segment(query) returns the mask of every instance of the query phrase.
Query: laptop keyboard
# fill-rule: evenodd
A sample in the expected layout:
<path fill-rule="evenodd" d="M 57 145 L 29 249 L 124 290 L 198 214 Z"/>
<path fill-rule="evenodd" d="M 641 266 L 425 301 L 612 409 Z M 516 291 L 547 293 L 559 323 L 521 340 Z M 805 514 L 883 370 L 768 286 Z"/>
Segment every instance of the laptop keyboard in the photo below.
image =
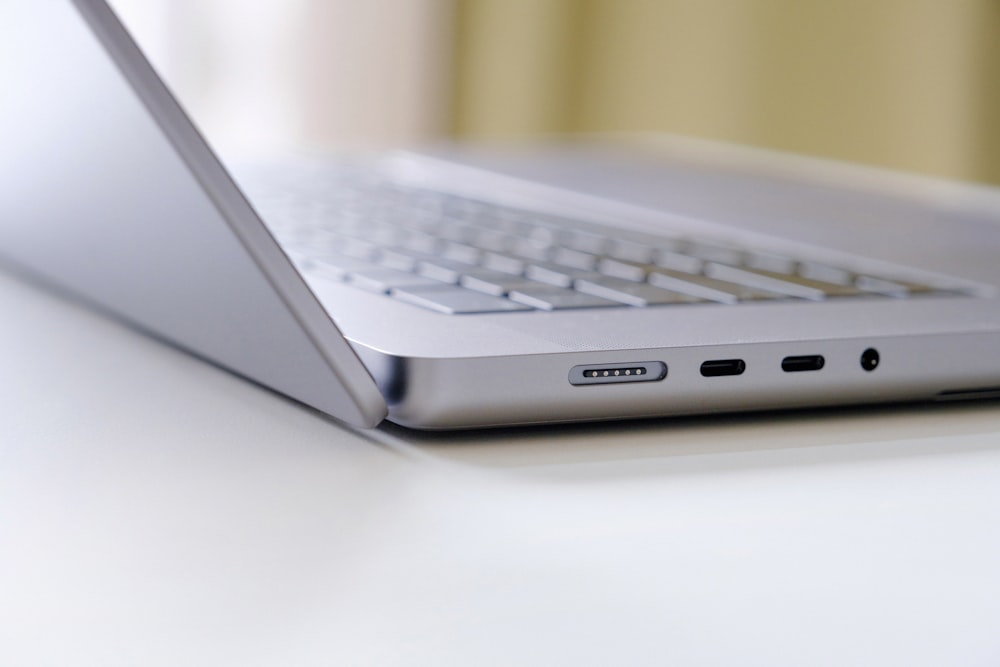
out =
<path fill-rule="evenodd" d="M 711 242 L 689 236 L 650 234 L 530 211 L 443 193 L 382 184 L 341 192 L 319 204 L 300 204 L 286 197 L 255 200 L 285 251 L 304 273 L 345 282 L 355 287 L 446 314 L 627 307 L 653 307 L 701 303 L 731 304 L 784 300 L 819 301 L 848 298 L 902 298 L 950 291 L 936 286 L 873 273 L 863 273 L 767 251 Z"/>

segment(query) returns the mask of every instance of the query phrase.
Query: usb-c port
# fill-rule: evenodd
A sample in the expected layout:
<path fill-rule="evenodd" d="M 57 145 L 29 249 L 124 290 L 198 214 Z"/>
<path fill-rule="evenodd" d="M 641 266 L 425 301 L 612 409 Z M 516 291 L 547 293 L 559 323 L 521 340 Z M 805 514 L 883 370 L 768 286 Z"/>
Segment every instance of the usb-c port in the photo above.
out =
<path fill-rule="evenodd" d="M 734 376 L 740 375 L 745 371 L 746 365 L 742 359 L 727 359 L 725 360 L 712 360 L 702 363 L 700 370 L 702 376 L 707 377 Z"/>
<path fill-rule="evenodd" d="M 781 366 L 783 371 L 788 372 L 794 372 L 817 371 L 823 368 L 825 364 L 824 356 L 819 355 L 807 355 L 803 356 L 791 356 L 783 358 Z"/>

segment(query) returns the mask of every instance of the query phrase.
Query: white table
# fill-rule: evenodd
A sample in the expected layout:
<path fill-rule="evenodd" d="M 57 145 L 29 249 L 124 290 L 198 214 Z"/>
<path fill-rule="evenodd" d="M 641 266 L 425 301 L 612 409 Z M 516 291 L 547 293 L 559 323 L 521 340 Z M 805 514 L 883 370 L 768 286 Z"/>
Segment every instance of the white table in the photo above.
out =
<path fill-rule="evenodd" d="M 445 435 L 416 435 L 393 427 L 362 435 L 344 430 L 320 415 L 5 274 L 0 274 L 0 405 L 0 665 L 490 665 L 539 664 L 780 665 L 1000 665 L 1000 403 L 821 411 Z"/>

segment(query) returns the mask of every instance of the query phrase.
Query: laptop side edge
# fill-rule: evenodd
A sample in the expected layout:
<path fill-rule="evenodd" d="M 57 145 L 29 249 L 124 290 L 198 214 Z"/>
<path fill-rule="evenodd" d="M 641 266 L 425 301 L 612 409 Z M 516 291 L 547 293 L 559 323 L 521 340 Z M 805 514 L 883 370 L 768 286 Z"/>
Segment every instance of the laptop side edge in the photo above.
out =
<path fill-rule="evenodd" d="M 369 373 L 256 214 L 226 170 L 104 0 L 73 0 L 61 13 L 78 15 L 75 28 L 67 15 L 60 18 L 63 39 L 54 50 L 25 41 L 25 56 L 39 56 L 49 67 L 30 86 L 49 89 L 33 98 L 31 88 L 21 109 L 0 115 L 5 139 L 33 131 L 37 139 L 22 141 L 20 155 L 28 165 L 0 161 L 0 172 L 14 175 L 1 202 L 0 249 L 13 263 L 117 315 L 144 330 L 354 426 L 373 427 L 387 415 L 386 403 Z M 58 83 L 96 65 L 94 90 L 77 93 L 91 83 L 69 86 L 77 96 L 58 97 Z M 99 113 L 112 103 L 123 109 L 121 131 Z M 33 114 L 66 118 L 65 126 L 51 132 Z M 101 93 L 101 86 L 114 92 L 114 100 L 96 99 L 89 108 L 73 105 Z M 52 223 L 47 238 L 57 238 L 49 259 L 40 227 Z M 130 239 L 144 263 L 122 254 Z M 52 53 L 74 48 L 79 62 L 57 63 L 74 56 Z M 52 135 L 60 134 L 71 139 L 58 147 Z M 98 224 L 92 234 L 83 228 L 85 222 Z M 46 44 L 45 36 L 35 34 L 35 43 Z M 33 62 L 21 60 L 21 67 L 31 69 Z M 70 240 L 57 240 L 65 230 Z"/>

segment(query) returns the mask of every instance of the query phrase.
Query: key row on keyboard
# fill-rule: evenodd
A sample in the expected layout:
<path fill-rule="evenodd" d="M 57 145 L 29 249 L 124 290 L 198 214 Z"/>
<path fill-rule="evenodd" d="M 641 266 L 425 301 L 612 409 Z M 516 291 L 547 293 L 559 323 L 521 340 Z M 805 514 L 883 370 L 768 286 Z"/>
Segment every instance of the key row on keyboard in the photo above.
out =
<path fill-rule="evenodd" d="M 470 265 L 501 272 L 527 276 L 532 279 L 568 286 L 575 279 L 597 273 L 639 282 L 652 272 L 680 273 L 698 275 L 720 271 L 719 262 L 686 255 L 671 250 L 649 249 L 648 262 L 635 259 L 622 259 L 623 253 L 601 256 L 564 247 L 534 248 L 531 252 L 519 247 L 507 252 L 487 250 L 453 242 L 437 245 L 436 240 L 410 237 L 381 239 L 387 248 L 373 241 L 324 230 L 303 235 L 294 235 L 288 245 L 301 248 L 309 254 L 336 254 L 376 261 L 380 264 L 405 271 L 413 271 L 424 265 L 429 271 L 461 273 Z M 826 282 L 825 295 L 847 295 L 856 292 L 849 286 L 859 277 L 842 269 L 798 262 L 779 256 L 745 252 L 737 257 L 734 250 L 727 250 L 727 265 L 743 270 L 737 282 L 754 285 L 768 277 L 811 287 Z M 896 292 L 921 291 L 919 286 L 911 285 L 905 289 L 893 288 Z M 813 294 L 803 288 L 792 295 L 805 294 Z"/>
<path fill-rule="evenodd" d="M 386 294 L 404 301 L 448 313 L 501 312 L 531 309 L 549 310 L 619 306 L 639 307 L 706 302 L 732 304 L 748 301 L 791 299 L 818 300 L 847 296 L 888 296 L 899 297 L 930 290 L 926 286 L 866 277 L 867 284 L 841 285 L 810 279 L 743 270 L 721 264 L 709 264 L 705 274 L 691 274 L 654 267 L 642 274 L 615 275 L 615 265 L 598 266 L 611 272 L 589 271 L 554 265 L 527 265 L 520 271 L 504 271 L 442 259 L 424 259 L 400 262 L 390 253 L 383 255 L 384 263 L 343 255 L 306 256 L 292 251 L 292 255 L 305 270 L 330 279 L 344 281 L 361 289 Z"/>
<path fill-rule="evenodd" d="M 863 275 L 820 263 L 799 261 L 777 254 L 733 248 L 705 242 L 642 235 L 645 245 L 636 240 L 613 240 L 590 231 L 549 229 L 552 239 L 572 240 L 573 236 L 588 239 L 588 251 L 568 246 L 544 245 L 537 239 L 514 238 L 507 235 L 489 236 L 494 242 L 471 239 L 476 245 L 438 238 L 432 234 L 368 221 L 356 222 L 335 229 L 299 227 L 290 236 L 320 252 L 331 251 L 368 260 L 377 255 L 380 264 L 412 272 L 421 261 L 450 261 L 513 274 L 527 274 L 529 278 L 568 287 L 576 279 L 594 272 L 640 282 L 653 272 L 680 273 L 721 278 L 750 287 L 772 288 L 780 283 L 780 293 L 788 296 L 816 300 L 832 296 L 852 296 L 874 293 L 900 297 L 935 291 L 932 286 L 869 275 Z M 757 293 L 737 295 L 738 299 L 759 298 Z M 568 268 L 584 271 L 584 275 L 567 275 Z M 603 255 L 596 252 L 600 247 L 607 251 Z M 539 218 L 553 224 L 555 219 Z"/>
<path fill-rule="evenodd" d="M 530 278 L 550 282 L 555 275 L 559 285 L 594 272 L 639 282 L 652 273 L 705 275 L 751 286 L 772 287 L 780 282 L 784 291 L 790 289 L 785 282 L 799 285 L 790 295 L 816 299 L 815 289 L 822 291 L 824 296 L 848 296 L 866 292 L 886 292 L 896 296 L 933 290 L 932 286 L 869 275 L 859 275 L 844 269 L 813 262 L 800 262 L 778 255 L 718 248 L 727 252 L 712 260 L 680 254 L 674 251 L 651 249 L 649 261 L 621 259 L 621 255 L 603 257 L 562 247 L 553 247 L 532 252 L 508 252 L 488 251 L 466 245 L 447 243 L 443 248 L 427 242 L 415 243 L 410 240 L 386 240 L 388 248 L 368 240 L 323 230 L 306 237 L 294 236 L 288 245 L 301 247 L 310 254 L 336 254 L 376 261 L 380 264 L 407 271 L 429 265 L 431 271 L 465 272 L 469 264 L 505 273 L 524 274 Z"/>
<path fill-rule="evenodd" d="M 299 240 L 321 246 L 336 247 L 348 239 L 357 244 L 369 243 L 374 246 L 391 246 L 442 256 L 457 255 L 465 261 L 475 262 L 474 257 L 489 253 L 500 253 L 538 261 L 552 260 L 585 268 L 604 257 L 639 263 L 660 263 L 667 267 L 696 272 L 705 261 L 736 263 L 743 261 L 743 254 L 739 250 L 661 237 L 649 237 L 642 243 L 630 240 L 615 240 L 587 232 L 534 228 L 521 236 L 493 229 L 475 227 L 462 222 L 437 221 L 433 226 L 398 226 L 374 219 L 344 221 L 333 219 L 323 227 L 300 227 L 292 232 Z M 550 233 L 539 235 L 539 229 Z"/>
<path fill-rule="evenodd" d="M 421 240 L 431 243 L 449 241 L 488 250 L 507 252 L 519 248 L 526 254 L 551 247 L 563 247 L 580 252 L 638 262 L 650 262 L 656 249 L 673 251 L 710 261 L 735 262 L 741 250 L 712 244 L 618 228 L 611 229 L 598 223 L 547 214 L 441 193 L 383 185 L 361 190 L 346 199 L 338 197 L 328 205 L 303 208 L 292 200 L 280 205 L 266 205 L 268 222 L 280 225 L 285 223 L 300 230 L 321 229 L 359 236 L 383 243 L 385 234 L 409 233 L 426 237 Z"/>
<path fill-rule="evenodd" d="M 310 260 L 303 265 L 320 274 L 443 312 L 499 312 L 513 310 L 655 305 L 704 302 L 731 303 L 771 299 L 797 299 L 817 301 L 837 297 L 876 296 L 902 297 L 939 291 L 929 285 L 854 272 L 826 264 L 797 260 L 777 254 L 693 240 L 602 227 L 595 223 L 553 217 L 437 193 L 392 191 L 392 196 L 374 201 L 346 198 L 312 216 L 298 208 L 293 214 L 270 217 L 286 251 Z"/>

